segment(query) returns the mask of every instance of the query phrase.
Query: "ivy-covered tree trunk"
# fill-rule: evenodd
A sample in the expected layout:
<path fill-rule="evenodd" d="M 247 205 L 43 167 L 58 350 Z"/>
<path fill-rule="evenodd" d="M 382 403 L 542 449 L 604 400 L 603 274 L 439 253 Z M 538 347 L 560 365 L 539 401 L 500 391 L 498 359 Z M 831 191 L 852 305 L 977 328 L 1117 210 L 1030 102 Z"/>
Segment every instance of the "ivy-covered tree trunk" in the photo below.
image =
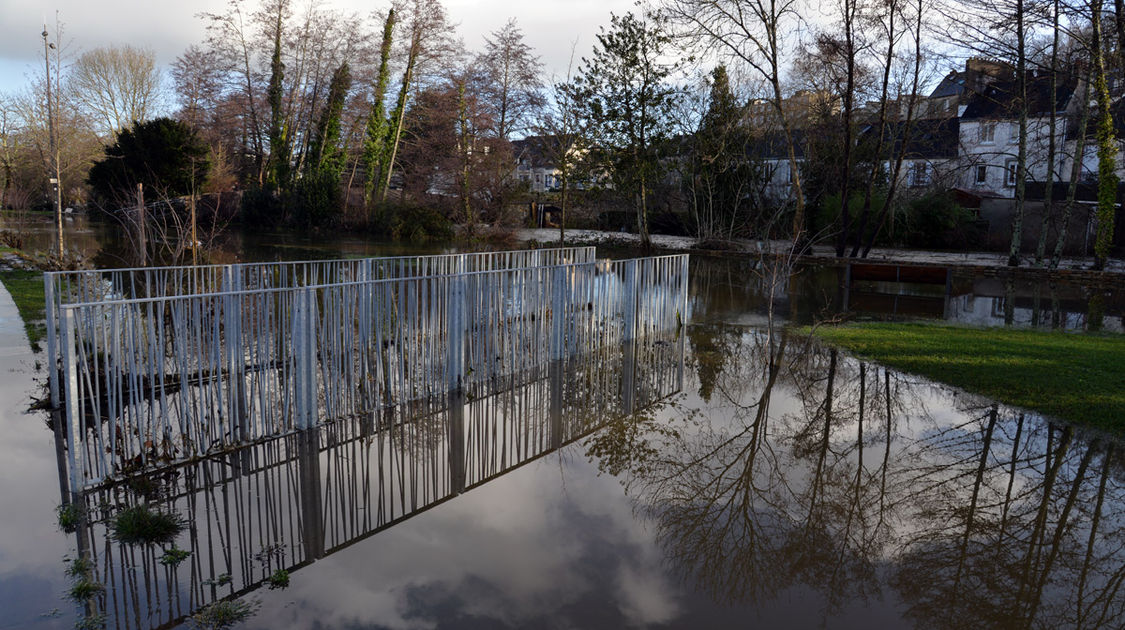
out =
<path fill-rule="evenodd" d="M 386 144 L 387 157 L 386 164 L 382 168 L 383 178 L 379 185 L 378 197 L 380 202 L 385 201 L 393 173 L 394 165 L 403 127 L 407 101 L 409 94 L 410 85 L 413 80 L 413 72 L 420 50 L 420 33 L 414 33 L 408 58 L 395 108 L 392 113 L 388 130 Z"/>
<path fill-rule="evenodd" d="M 387 136 L 389 125 L 387 120 L 384 101 L 389 81 L 389 64 L 395 21 L 395 12 L 393 8 L 389 11 L 384 24 L 383 36 L 380 51 L 380 63 L 373 96 L 371 111 L 367 121 L 363 149 L 363 159 L 365 166 L 365 180 L 364 199 L 365 207 L 369 207 L 377 187 L 382 180 L 383 171 L 386 167 L 387 153 Z"/>
<path fill-rule="evenodd" d="M 283 83 L 285 66 L 281 59 L 281 45 L 283 12 L 279 7 L 274 28 L 274 43 L 270 66 L 271 73 L 267 91 L 267 95 L 271 113 L 269 135 L 269 145 L 270 151 L 267 183 L 279 191 L 287 187 L 289 180 L 289 152 L 288 131 L 285 126 L 282 102 Z"/>
<path fill-rule="evenodd" d="M 335 71 L 331 80 L 328 99 L 320 118 L 309 147 L 310 158 L 306 163 L 306 172 L 322 174 L 327 178 L 339 179 L 343 169 L 345 156 L 339 145 L 342 113 L 351 83 L 350 67 L 345 61 Z"/>

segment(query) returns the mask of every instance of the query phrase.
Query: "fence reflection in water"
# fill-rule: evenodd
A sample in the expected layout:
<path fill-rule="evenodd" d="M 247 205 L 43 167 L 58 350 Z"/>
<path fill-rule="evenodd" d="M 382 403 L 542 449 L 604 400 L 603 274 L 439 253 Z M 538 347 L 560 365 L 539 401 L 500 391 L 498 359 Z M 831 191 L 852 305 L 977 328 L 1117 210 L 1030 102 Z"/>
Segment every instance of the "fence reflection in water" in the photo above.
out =
<path fill-rule="evenodd" d="M 261 586 L 279 569 L 291 571 L 348 546 L 552 452 L 627 414 L 655 409 L 683 387 L 683 336 L 674 334 L 640 337 L 628 342 L 596 346 L 584 352 L 496 376 L 490 388 L 462 396 L 415 398 L 365 417 L 349 417 L 178 466 L 165 468 L 158 474 L 88 490 L 78 495 L 87 517 L 78 536 L 80 553 L 93 560 L 95 579 L 105 585 L 105 592 L 88 604 L 87 615 L 105 615 L 109 628 L 151 628 L 172 625 L 216 601 L 241 595 Z M 110 537 L 112 519 L 124 506 L 143 503 L 184 516 L 190 525 L 176 542 L 191 555 L 178 566 L 162 566 L 157 546 L 128 546 Z"/>
<path fill-rule="evenodd" d="M 62 361 L 71 490 L 76 490 L 140 470 L 182 462 L 345 417 L 378 416 L 380 410 L 457 391 L 470 398 L 484 396 L 541 366 L 582 350 L 612 346 L 672 330 L 683 320 L 687 293 L 687 255 L 530 267 L 426 276 L 70 304 L 60 307 Z"/>

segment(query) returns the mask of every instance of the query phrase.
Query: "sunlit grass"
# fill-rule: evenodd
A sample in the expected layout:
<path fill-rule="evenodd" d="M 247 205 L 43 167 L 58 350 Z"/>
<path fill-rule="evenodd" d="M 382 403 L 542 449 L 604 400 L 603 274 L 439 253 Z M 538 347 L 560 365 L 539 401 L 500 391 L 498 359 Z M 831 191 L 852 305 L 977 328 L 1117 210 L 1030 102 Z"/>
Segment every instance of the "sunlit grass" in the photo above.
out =
<path fill-rule="evenodd" d="M 1119 432 L 1125 432 L 1125 336 L 1067 333 L 1019 329 L 977 328 L 916 323 L 859 323 L 817 329 L 818 336 L 855 354 L 900 370 L 916 374 L 1006 403 L 1032 409 L 1057 418 L 1088 424 Z"/>

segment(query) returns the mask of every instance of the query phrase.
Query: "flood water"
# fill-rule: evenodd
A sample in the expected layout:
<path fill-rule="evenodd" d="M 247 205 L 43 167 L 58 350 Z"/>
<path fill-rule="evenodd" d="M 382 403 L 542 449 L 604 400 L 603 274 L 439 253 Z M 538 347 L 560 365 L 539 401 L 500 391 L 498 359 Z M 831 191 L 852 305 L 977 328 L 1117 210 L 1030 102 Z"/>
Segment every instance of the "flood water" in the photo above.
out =
<path fill-rule="evenodd" d="M 1121 329 L 1120 293 L 1082 286 L 1039 286 L 1003 278 L 955 278 L 951 290 L 867 284 L 843 296 L 840 268 L 804 268 L 792 280 L 774 281 L 751 261 L 693 259 L 688 326 L 630 361 L 618 348 L 580 353 L 555 370 L 530 375 L 502 395 L 468 402 L 465 490 L 453 481 L 441 438 L 446 420 L 441 409 L 402 408 L 384 426 L 329 425 L 304 438 L 279 440 L 89 493 L 88 525 L 69 535 L 57 529 L 60 469 L 46 414 L 23 412 L 41 392 L 43 376 L 11 299 L 0 293 L 0 565 L 0 628 L 167 627 L 217 622 L 215 602 L 242 602 L 246 628 L 746 628 L 1119 628 L 1125 625 L 1125 460 L 1119 440 L 1038 417 L 764 329 L 769 318 L 802 321 L 834 316 L 843 300 L 865 316 L 943 317 L 974 324 Z M 400 253 L 358 240 L 259 235 L 230 237 L 226 257 L 239 250 L 242 260 L 293 259 Z M 143 503 L 174 512 L 190 524 L 174 545 L 192 553 L 177 564 L 161 561 L 170 547 L 126 545 L 109 536 L 107 524 L 122 508 Z M 80 549 L 94 559 L 93 578 L 104 587 L 84 606 L 66 598 L 75 581 L 66 570 Z M 92 254 L 112 239 L 101 227 L 78 226 Z"/>

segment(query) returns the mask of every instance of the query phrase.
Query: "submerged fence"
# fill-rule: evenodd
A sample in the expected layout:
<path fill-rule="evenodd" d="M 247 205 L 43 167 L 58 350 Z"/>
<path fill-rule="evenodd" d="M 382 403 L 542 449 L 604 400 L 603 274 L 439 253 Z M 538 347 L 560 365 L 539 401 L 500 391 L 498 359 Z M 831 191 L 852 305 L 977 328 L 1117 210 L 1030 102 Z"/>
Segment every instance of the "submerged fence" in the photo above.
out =
<path fill-rule="evenodd" d="M 61 332 L 59 315 L 63 306 L 126 299 L 169 297 L 221 292 L 322 285 L 368 280 L 425 276 L 549 265 L 594 262 L 595 247 L 568 247 L 548 249 L 384 257 L 354 259 L 246 263 L 218 265 L 126 268 L 51 272 L 44 274 L 48 356 L 53 364 L 61 359 L 58 341 Z M 53 407 L 60 403 L 57 370 L 49 370 L 50 397 Z"/>
<path fill-rule="evenodd" d="M 406 403 L 428 405 L 457 414 L 467 401 L 510 388 L 565 357 L 603 347 L 635 348 L 637 339 L 652 339 L 676 327 L 684 317 L 687 295 L 687 255 L 624 260 L 559 263 L 567 256 L 586 256 L 582 250 L 557 251 L 546 265 L 480 269 L 509 263 L 462 255 L 412 262 L 413 276 L 395 263 L 336 261 L 325 275 L 315 269 L 302 276 L 298 265 L 285 268 L 281 275 L 300 282 L 246 286 L 259 270 L 215 271 L 221 291 L 175 294 L 58 304 L 61 360 L 71 491 L 76 491 L 123 474 L 188 461 L 343 418 L 365 418 L 373 431 L 394 416 L 387 411 Z M 337 281 L 306 284 L 329 276 Z"/>

